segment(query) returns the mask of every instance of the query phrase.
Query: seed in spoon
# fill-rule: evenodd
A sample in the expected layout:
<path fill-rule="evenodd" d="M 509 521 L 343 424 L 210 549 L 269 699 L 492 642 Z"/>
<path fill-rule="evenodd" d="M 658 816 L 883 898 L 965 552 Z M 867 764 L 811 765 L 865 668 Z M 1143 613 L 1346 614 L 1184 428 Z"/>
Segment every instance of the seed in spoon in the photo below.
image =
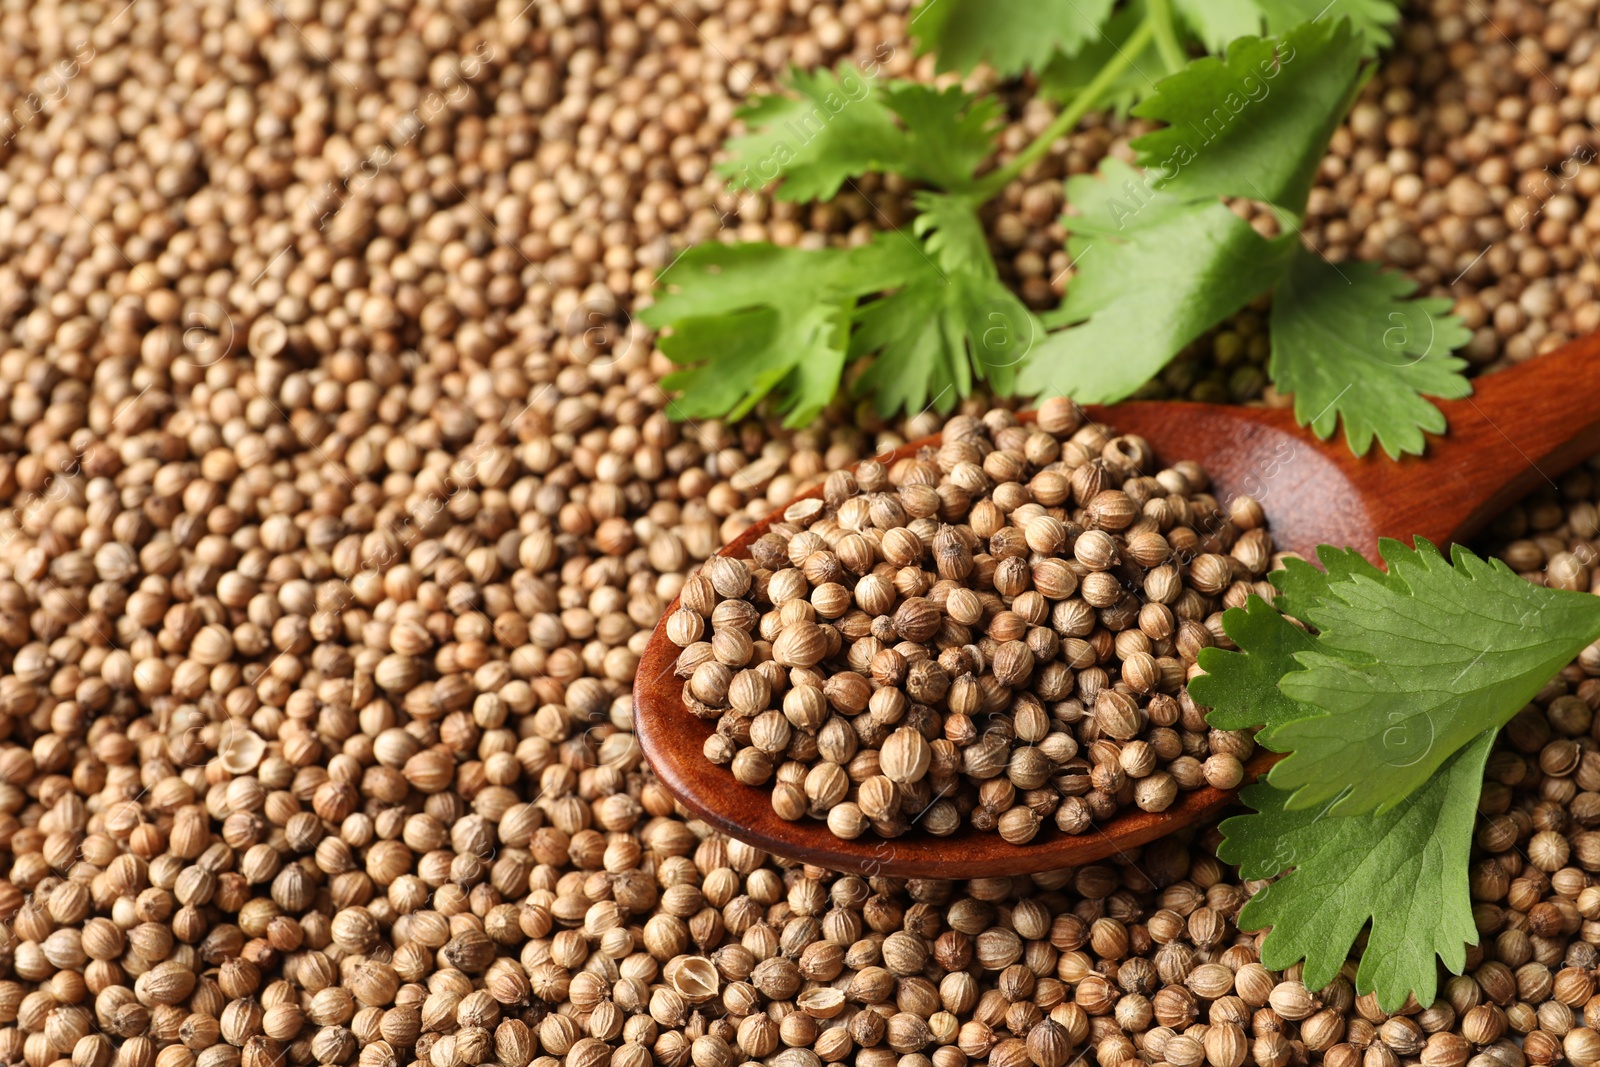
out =
<path fill-rule="evenodd" d="M 840 838 L 899 836 L 916 826 L 942 836 L 968 825 L 1023 845 L 1049 825 L 1075 835 L 1127 808 L 1163 812 L 1186 790 L 1237 787 L 1254 743 L 1248 735 L 1211 730 L 1183 688 L 1200 650 L 1223 639 L 1219 613 L 1254 593 L 1271 596 L 1262 578 L 1274 559 L 1259 503 L 1242 496 L 1219 507 L 1203 470 L 1191 462 L 1158 467 L 1147 441 L 1084 421 L 1070 400 L 1046 402 L 1033 428 L 1004 411 L 950 420 L 940 446 L 888 468 L 874 461 L 829 477 L 820 507 L 792 508 L 751 547 L 751 559 L 716 556 L 685 585 L 682 606 L 668 622 L 687 708 L 717 725 L 703 752 L 745 785 L 771 787 L 773 808 L 785 820 L 819 819 Z"/>

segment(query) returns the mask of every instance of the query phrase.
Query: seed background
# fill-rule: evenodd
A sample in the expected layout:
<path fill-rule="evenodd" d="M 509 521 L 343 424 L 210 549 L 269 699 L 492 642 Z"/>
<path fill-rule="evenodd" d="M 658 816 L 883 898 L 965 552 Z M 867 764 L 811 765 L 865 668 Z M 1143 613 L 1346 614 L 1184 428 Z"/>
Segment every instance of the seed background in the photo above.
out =
<path fill-rule="evenodd" d="M 281 1064 L 729 1067 L 753 1059 L 780 1067 L 1125 1064 L 1491 1067 L 1600 1062 L 1595 972 L 1600 931 L 1600 760 L 1592 737 L 1600 656 L 1589 650 L 1509 728 L 1491 764 L 1472 882 L 1483 941 L 1437 1003 L 1389 1017 L 1342 979 L 1317 992 L 1262 966 L 1231 920 L 1251 890 L 1211 856 L 1211 829 L 1102 865 L 1033 878 L 901 883 L 784 866 L 677 817 L 628 736 L 628 681 L 649 631 L 692 567 L 751 521 L 828 471 L 941 425 L 934 412 L 888 427 L 843 406 L 810 432 L 671 422 L 655 381 L 666 367 L 629 315 L 685 244 L 721 236 L 811 245 L 860 239 L 907 218 L 908 190 L 870 177 L 829 205 L 795 207 L 726 193 L 708 167 L 738 102 L 785 69 L 889 52 L 884 74 L 925 76 L 898 5 L 474 2 L 419 6 L 292 0 L 213 5 L 118 0 L 110 5 L 19 3 L 0 8 L 0 492 L 12 505 L 0 519 L 0 824 L 7 936 L 0 945 L 0 1060 L 38 1067 L 270 1067 Z M 1600 179 L 1582 157 L 1600 101 L 1595 4 L 1444 1 L 1412 8 L 1396 47 L 1333 143 L 1305 234 L 1327 254 L 1381 258 L 1457 301 L 1478 367 L 1526 358 L 1598 325 L 1588 209 Z M 1139 131 L 1119 120 L 1090 124 L 1002 197 L 988 222 L 1006 275 L 1034 305 L 1049 306 L 1064 282 L 1059 185 Z M 1507 559 L 1535 579 L 1589 587 L 1597 488 L 1586 470 L 1506 515 L 1493 535 Z M 1248 311 L 1168 369 L 1152 394 L 1265 400 L 1260 315 Z M 1004 143 L 1013 152 L 1048 122 L 1048 108 L 1019 92 Z"/>

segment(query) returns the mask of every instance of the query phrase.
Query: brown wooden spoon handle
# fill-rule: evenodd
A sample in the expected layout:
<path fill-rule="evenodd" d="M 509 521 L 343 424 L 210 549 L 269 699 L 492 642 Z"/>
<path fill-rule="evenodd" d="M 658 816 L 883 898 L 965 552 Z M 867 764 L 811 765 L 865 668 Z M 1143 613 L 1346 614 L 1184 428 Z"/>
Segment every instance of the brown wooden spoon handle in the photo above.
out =
<path fill-rule="evenodd" d="M 1397 464 L 1371 454 L 1348 473 L 1360 487 L 1376 535 L 1407 540 L 1418 534 L 1438 543 L 1468 538 L 1515 501 L 1542 484 L 1554 485 L 1558 476 L 1600 450 L 1600 333 L 1577 339 L 1549 354 L 1475 380 L 1473 396 L 1438 404 L 1448 419 L 1447 435 L 1430 438 L 1427 456 L 1409 456 Z"/>

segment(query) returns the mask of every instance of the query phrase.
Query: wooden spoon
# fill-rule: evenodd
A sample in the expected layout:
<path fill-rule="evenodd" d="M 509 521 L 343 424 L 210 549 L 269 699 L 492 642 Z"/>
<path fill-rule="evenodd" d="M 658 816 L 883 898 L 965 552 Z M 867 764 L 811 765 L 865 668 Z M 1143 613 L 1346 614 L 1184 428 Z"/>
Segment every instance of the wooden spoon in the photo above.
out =
<path fill-rule="evenodd" d="M 1091 419 L 1146 438 L 1162 461 L 1196 460 L 1209 472 L 1219 502 L 1246 493 L 1262 503 L 1277 547 L 1312 558 L 1317 544 L 1353 546 L 1375 561 L 1378 539 L 1421 536 L 1440 544 L 1470 536 L 1517 499 L 1600 450 L 1600 335 L 1595 333 L 1534 361 L 1477 379 L 1473 397 L 1440 404 L 1448 419 L 1448 435 L 1430 438 L 1427 459 L 1409 456 L 1396 463 L 1374 449 L 1366 458 L 1352 457 L 1341 437 L 1325 443 L 1298 426 L 1290 410 L 1174 402 L 1139 402 L 1086 409 Z M 784 821 L 773 812 L 768 789 L 740 785 L 728 769 L 711 764 L 701 751 L 714 726 L 685 710 L 673 665 L 680 650 L 665 635 L 665 620 L 677 606 L 674 601 L 645 650 L 635 680 L 635 728 L 644 752 L 662 783 L 689 811 L 720 831 L 770 852 L 831 869 L 905 877 L 964 878 L 1028 873 L 1080 865 L 1148 842 L 1212 816 L 1234 799 L 1234 792 L 1206 787 L 1187 793 L 1161 814 L 1130 810 L 1081 835 L 1062 834 L 1047 821 L 1034 841 L 1018 847 L 967 827 L 943 838 L 915 830 L 891 841 L 868 834 L 852 842 L 836 838 L 820 820 Z M 720 552 L 748 558 L 748 545 L 766 532 L 773 519 L 758 522 Z M 909 443 L 882 459 L 890 463 L 939 444 L 935 437 Z M 1247 781 L 1265 772 L 1277 756 L 1262 751 L 1247 763 Z M 820 496 L 820 487 L 797 498 Z"/>

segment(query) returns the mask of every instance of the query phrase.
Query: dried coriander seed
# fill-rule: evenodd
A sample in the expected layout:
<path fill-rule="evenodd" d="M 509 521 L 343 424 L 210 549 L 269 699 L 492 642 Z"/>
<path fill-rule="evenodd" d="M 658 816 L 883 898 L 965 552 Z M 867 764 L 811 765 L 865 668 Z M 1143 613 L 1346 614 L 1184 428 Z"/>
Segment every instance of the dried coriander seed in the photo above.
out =
<path fill-rule="evenodd" d="M 950 834 L 965 821 L 1014 843 L 1030 842 L 1045 823 L 1078 834 L 1125 807 L 1165 811 L 1185 789 L 1238 786 L 1251 742 L 1181 717 L 1177 697 L 1236 583 L 1259 580 L 1272 563 L 1270 539 L 1259 521 L 1242 530 L 1229 516 L 1255 514 L 1244 503 L 1220 510 L 1193 465 L 1143 473 L 1151 452 L 1145 442 L 1053 415 L 1047 423 L 1074 426 L 1070 442 L 996 411 L 983 419 L 952 418 L 937 449 L 833 484 L 823 506 L 805 511 L 805 526 L 781 520 L 754 543 L 751 560 L 720 557 L 697 587 L 697 623 L 668 621 L 667 636 L 682 648 L 677 667 L 690 707 L 737 741 L 707 747 L 713 762 L 731 764 L 742 783 L 762 784 L 781 749 L 804 766 L 805 809 L 852 839 L 870 831 L 893 837 L 928 806 L 923 790 L 950 804 L 921 828 Z M 737 678 L 704 651 L 708 616 L 711 647 L 738 645 L 738 662 L 775 668 L 759 675 L 749 666 Z M 902 506 L 924 489 L 959 491 L 963 508 Z M 804 815 L 788 790 L 776 798 L 786 819 Z M 791 732 L 776 732 L 777 712 Z M 1047 486 L 1038 499 L 1026 485 Z"/>

